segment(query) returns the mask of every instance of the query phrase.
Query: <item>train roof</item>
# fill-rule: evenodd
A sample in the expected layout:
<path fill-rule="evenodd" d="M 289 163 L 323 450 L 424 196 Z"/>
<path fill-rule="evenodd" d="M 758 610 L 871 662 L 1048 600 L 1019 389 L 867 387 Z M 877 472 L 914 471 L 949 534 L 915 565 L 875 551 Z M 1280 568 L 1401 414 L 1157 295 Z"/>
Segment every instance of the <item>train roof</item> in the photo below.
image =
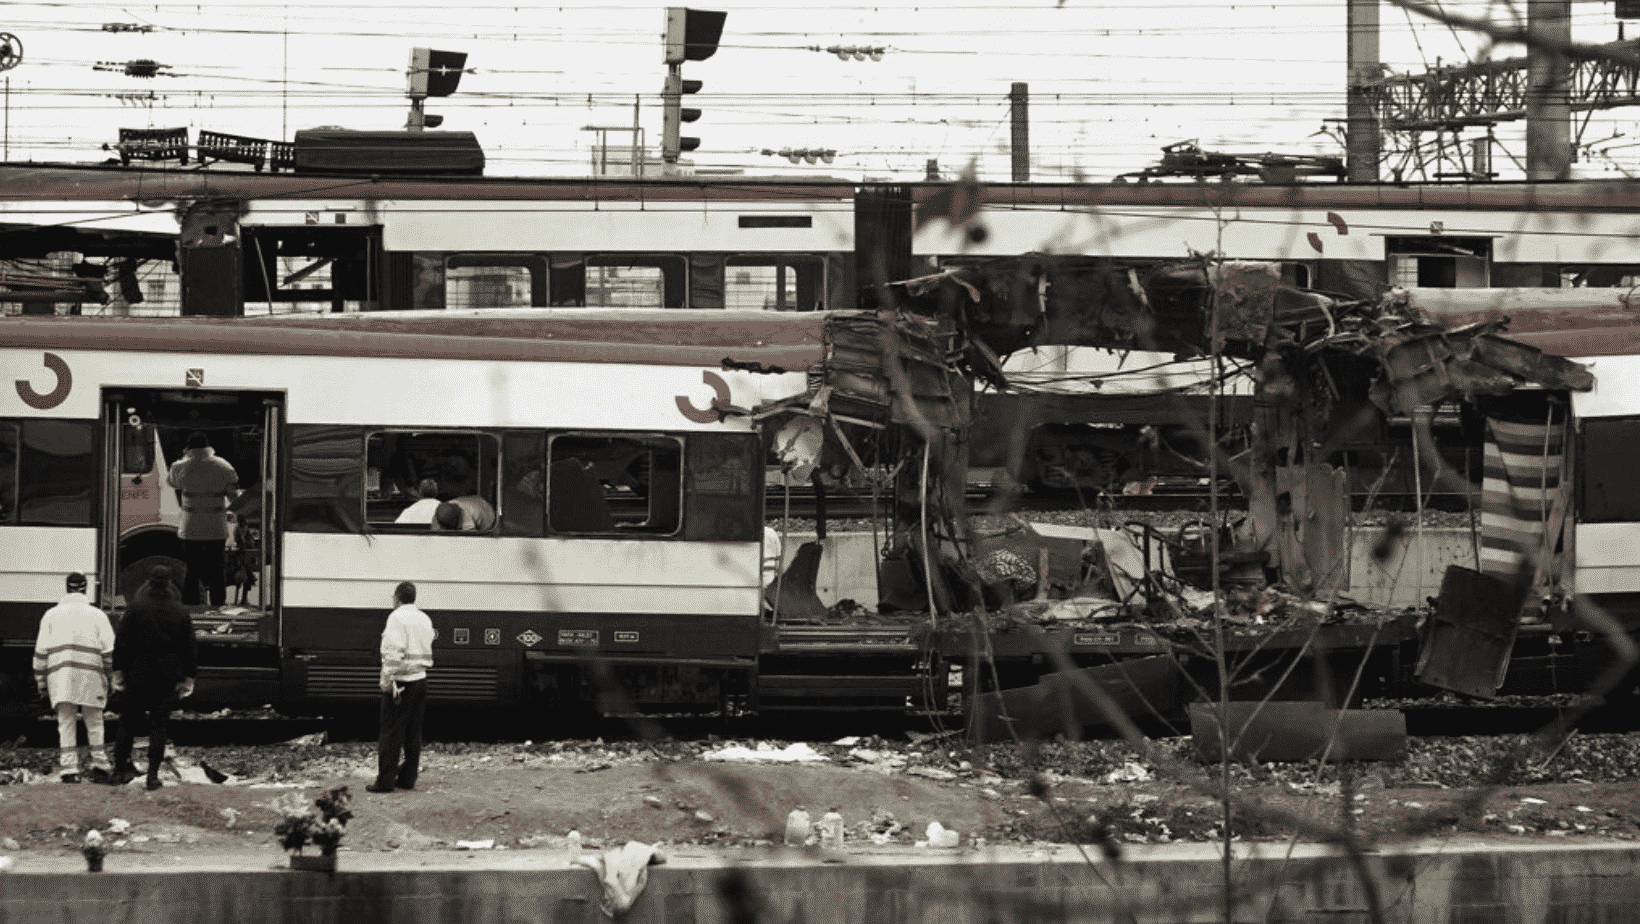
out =
<path fill-rule="evenodd" d="M 860 189 L 890 186 L 906 189 L 914 202 L 936 204 L 956 186 L 970 187 L 966 204 L 1000 209 L 1147 206 L 1330 209 L 1354 208 L 1596 212 L 1640 212 L 1640 183 L 1624 179 L 1571 181 L 1402 184 L 1094 183 L 979 183 L 932 181 L 886 184 L 847 180 L 709 176 L 654 178 L 569 177 L 423 177 L 264 173 L 246 171 L 52 164 L 0 164 L 0 201 L 130 201 L 155 204 L 178 200 L 339 199 L 666 201 L 852 200 Z"/>
<path fill-rule="evenodd" d="M 228 351 L 236 354 L 641 364 L 747 368 L 756 371 L 802 371 L 826 359 L 830 326 L 856 319 L 879 324 L 888 317 L 869 312 L 789 312 L 570 308 L 286 315 L 225 318 L 16 317 L 3 320 L 6 346 L 37 349 L 199 353 Z"/>

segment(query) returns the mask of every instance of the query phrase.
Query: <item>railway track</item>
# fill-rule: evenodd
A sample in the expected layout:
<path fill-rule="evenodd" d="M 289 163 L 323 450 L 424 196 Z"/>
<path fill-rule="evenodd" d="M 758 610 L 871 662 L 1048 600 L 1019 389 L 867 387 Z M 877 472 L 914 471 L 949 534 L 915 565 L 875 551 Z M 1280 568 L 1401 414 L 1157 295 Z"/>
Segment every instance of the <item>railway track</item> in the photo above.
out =
<path fill-rule="evenodd" d="M 961 741 L 962 720 L 957 717 L 805 713 L 798 722 L 789 713 L 745 716 L 583 717 L 527 726 L 518 723 L 515 716 L 476 721 L 470 716 L 439 715 L 429 714 L 427 740 L 450 742 L 489 742 L 539 740 L 632 740 L 661 737 L 703 741 L 712 737 L 822 742 L 850 736 L 902 739 L 913 733 L 945 735 Z M 304 740 L 312 743 L 375 740 L 374 719 L 361 713 L 347 716 L 315 718 L 277 716 L 173 718 L 168 727 L 171 742 L 185 746 L 269 745 Z M 1563 705 L 1519 705 L 1411 706 L 1403 708 L 1410 737 L 1486 737 L 1534 733 L 1564 719 L 1572 709 Z M 48 716 L 0 721 L 0 744 L 49 749 L 57 745 L 55 718 Z M 1640 716 L 1631 708 L 1616 705 L 1595 707 L 1571 726 L 1585 733 L 1622 733 L 1640 730 Z M 1142 731 L 1155 738 L 1188 733 L 1189 722 L 1164 723 L 1148 717 L 1140 723 Z M 1115 731 L 1089 728 L 1086 738 L 1116 738 Z M 109 720 L 107 740 L 113 742 L 119 719 Z"/>

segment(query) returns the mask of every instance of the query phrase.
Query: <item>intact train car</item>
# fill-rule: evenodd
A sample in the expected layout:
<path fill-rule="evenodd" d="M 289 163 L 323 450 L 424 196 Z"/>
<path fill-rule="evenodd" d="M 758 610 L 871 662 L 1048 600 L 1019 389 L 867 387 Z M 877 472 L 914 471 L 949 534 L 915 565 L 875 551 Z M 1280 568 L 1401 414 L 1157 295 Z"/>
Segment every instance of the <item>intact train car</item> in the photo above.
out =
<path fill-rule="evenodd" d="M 159 515 L 154 483 L 194 431 L 203 432 L 240 475 L 235 549 L 250 577 L 224 608 L 195 608 L 203 648 L 199 700 L 323 712 L 376 697 L 379 633 L 397 581 L 414 580 L 438 630 L 430 693 L 433 702 L 509 706 L 613 697 L 606 706 L 731 709 L 744 704 L 755 668 L 760 632 L 764 449 L 748 417 L 719 413 L 805 393 L 807 368 L 822 356 L 826 312 L 795 316 L 716 312 L 707 326 L 685 313 L 568 311 L 547 318 L 509 313 L 501 336 L 483 312 L 449 312 L 429 320 L 391 316 L 275 320 L 16 318 L 5 321 L 0 400 L 0 622 L 7 700 L 29 699 L 28 654 L 40 615 L 60 597 L 64 573 L 86 571 L 101 605 L 116 611 L 151 567 L 181 554 Z M 478 529 L 448 531 L 425 522 L 400 522 L 406 508 L 433 491 L 439 500 L 465 498 L 494 512 Z M 726 357 L 754 368 L 792 371 L 725 370 Z"/>

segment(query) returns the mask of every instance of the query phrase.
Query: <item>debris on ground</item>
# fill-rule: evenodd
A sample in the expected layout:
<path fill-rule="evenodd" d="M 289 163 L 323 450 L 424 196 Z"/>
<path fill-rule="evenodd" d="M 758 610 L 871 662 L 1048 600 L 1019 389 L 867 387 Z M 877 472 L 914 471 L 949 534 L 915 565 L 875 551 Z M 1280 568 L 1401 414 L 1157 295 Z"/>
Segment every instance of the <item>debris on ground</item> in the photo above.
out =
<path fill-rule="evenodd" d="M 745 761 L 790 763 L 794 762 L 827 761 L 827 757 L 816 752 L 809 744 L 801 742 L 777 749 L 767 742 L 759 742 L 754 749 L 739 745 L 727 746 L 719 750 L 702 754 L 701 759 L 711 761 Z"/>

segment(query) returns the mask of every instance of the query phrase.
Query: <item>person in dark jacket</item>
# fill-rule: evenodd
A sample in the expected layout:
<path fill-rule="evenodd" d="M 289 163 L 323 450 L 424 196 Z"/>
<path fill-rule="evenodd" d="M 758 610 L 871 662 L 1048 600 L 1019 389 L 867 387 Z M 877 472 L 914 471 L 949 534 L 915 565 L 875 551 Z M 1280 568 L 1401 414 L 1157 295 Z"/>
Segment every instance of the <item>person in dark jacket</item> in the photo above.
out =
<path fill-rule="evenodd" d="M 178 700 L 192 694 L 196 669 L 196 641 L 189 613 L 180 601 L 170 568 L 158 565 L 133 596 L 116 633 L 113 657 L 112 688 L 123 695 L 120 726 L 115 749 L 115 782 L 120 785 L 135 778 L 136 772 L 131 757 L 138 712 L 146 716 L 150 731 L 146 788 L 153 790 L 162 787 L 157 773 L 165 755 L 166 721 Z"/>

